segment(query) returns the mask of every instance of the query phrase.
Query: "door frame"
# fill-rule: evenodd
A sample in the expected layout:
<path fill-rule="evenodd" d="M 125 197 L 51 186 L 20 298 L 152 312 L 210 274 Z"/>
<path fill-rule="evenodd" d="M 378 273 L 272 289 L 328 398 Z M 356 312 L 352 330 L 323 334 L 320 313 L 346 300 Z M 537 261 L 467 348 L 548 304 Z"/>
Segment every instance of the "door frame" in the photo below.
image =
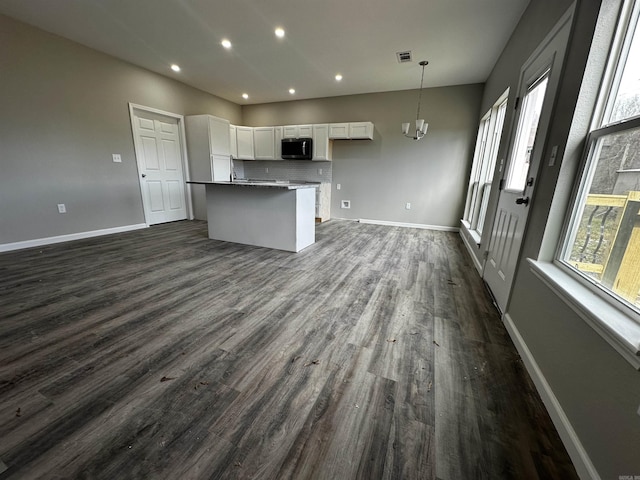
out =
<path fill-rule="evenodd" d="M 543 130 L 545 134 L 539 139 L 541 143 L 536 150 L 536 154 L 540 158 L 535 172 L 535 182 L 538 183 L 550 147 L 547 143 L 549 133 L 548 128 L 551 123 L 558 101 L 557 92 L 563 77 L 566 60 L 566 51 L 572 35 L 572 27 L 575 11 L 575 1 L 557 21 L 553 27 L 520 67 L 516 92 L 516 98 L 520 95 L 529 78 L 536 75 L 526 75 L 526 71 L 536 65 L 545 54 L 550 45 L 558 39 L 560 35 L 567 35 L 560 49 L 555 51 L 548 57 L 554 82 L 549 86 L 553 89 L 546 92 L 550 97 L 551 103 L 543 108 L 544 117 L 538 127 L 537 138 Z M 482 250 L 482 268 L 481 275 L 487 284 L 485 274 L 487 266 L 487 260 L 493 237 L 493 231 L 503 190 L 498 188 L 507 175 L 516 138 L 521 109 L 519 105 L 514 115 L 510 118 L 504 153 L 499 156 L 494 173 L 492 189 L 494 189 L 487 211 L 491 211 L 491 217 L 486 216 L 483 231 L 482 242 L 485 246 Z M 513 283 L 517 275 L 522 255 L 522 249 L 529 225 L 530 215 L 527 211 L 522 232 L 522 241 L 518 252 L 514 271 L 504 307 L 506 313 L 510 301 L 513 289 Z M 535 200 L 536 184 L 530 195 L 529 211 Z M 538 70 L 542 73 L 545 67 L 540 66 Z M 527 176 L 532 175 L 530 169 Z M 524 187 L 526 192 L 529 187 Z M 521 104 L 524 98 L 520 98 Z"/>
<path fill-rule="evenodd" d="M 186 145 L 186 136 L 184 116 L 170 112 L 129 102 L 128 105 L 132 136 L 136 161 L 136 168 L 144 216 L 146 225 L 150 225 L 146 210 L 144 206 L 144 196 L 138 159 L 141 157 L 135 137 L 135 128 L 134 124 L 135 110 L 156 114 L 172 118 L 177 120 L 178 128 L 178 134 L 180 143 L 181 163 L 183 178 L 185 182 L 185 202 L 187 213 L 187 219 L 194 220 L 193 205 L 191 191 L 191 185 L 187 183 L 190 179 L 189 172 L 189 163 Z"/>

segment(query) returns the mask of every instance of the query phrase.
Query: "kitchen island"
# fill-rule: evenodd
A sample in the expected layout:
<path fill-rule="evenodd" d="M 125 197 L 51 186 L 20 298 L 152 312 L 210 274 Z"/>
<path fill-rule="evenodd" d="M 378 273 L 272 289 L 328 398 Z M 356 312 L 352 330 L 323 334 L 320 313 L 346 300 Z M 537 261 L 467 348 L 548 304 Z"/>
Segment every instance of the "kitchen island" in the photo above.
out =
<path fill-rule="evenodd" d="M 248 180 L 235 180 L 233 181 L 191 181 L 186 183 L 205 185 L 206 195 L 208 230 L 209 238 L 219 240 L 295 252 L 299 251 L 315 242 L 315 192 L 319 184 L 286 181 Z"/>

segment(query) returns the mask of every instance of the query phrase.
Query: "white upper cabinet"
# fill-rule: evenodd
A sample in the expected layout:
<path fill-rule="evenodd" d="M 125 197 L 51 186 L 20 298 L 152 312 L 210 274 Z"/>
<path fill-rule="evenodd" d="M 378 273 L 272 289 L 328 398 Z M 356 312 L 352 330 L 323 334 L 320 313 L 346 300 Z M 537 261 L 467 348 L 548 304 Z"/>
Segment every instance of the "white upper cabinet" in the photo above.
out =
<path fill-rule="evenodd" d="M 237 141 L 236 126 L 234 125 L 230 125 L 229 129 L 230 147 L 230 153 L 231 157 L 235 159 L 238 157 L 237 146 Z"/>
<path fill-rule="evenodd" d="M 282 138 L 298 138 L 298 126 L 296 125 L 287 125 L 282 127 L 283 131 Z"/>
<path fill-rule="evenodd" d="M 207 116 L 209 127 L 209 136 L 210 140 L 211 154 L 218 155 L 230 155 L 230 140 L 229 129 L 230 125 L 228 120 L 212 116 Z"/>
<path fill-rule="evenodd" d="M 254 149 L 254 156 L 255 160 L 274 160 L 276 156 L 275 132 L 274 127 L 253 127 Z"/>
<path fill-rule="evenodd" d="M 349 123 L 333 123 L 329 125 L 329 139 L 349 139 Z"/>
<path fill-rule="evenodd" d="M 373 133 L 374 127 L 372 122 L 350 122 L 349 125 L 349 139 L 373 139 Z"/>
<path fill-rule="evenodd" d="M 301 138 L 312 138 L 313 132 L 313 125 L 298 125 L 298 137 Z"/>
<path fill-rule="evenodd" d="M 349 123 L 337 123 L 329 124 L 329 139 L 373 139 L 373 134 L 374 126 L 372 122 L 351 122 Z"/>
<path fill-rule="evenodd" d="M 185 116 L 185 126 L 191 176 L 192 180 L 211 181 L 222 180 L 227 182 L 230 178 L 230 126 L 227 120 L 207 115 Z"/>
<path fill-rule="evenodd" d="M 312 138 L 313 132 L 313 125 L 309 124 L 307 125 L 291 125 L 283 126 L 283 138 Z"/>
<path fill-rule="evenodd" d="M 277 127 L 273 127 L 274 129 L 275 143 L 275 160 L 282 160 L 282 146 L 281 141 L 283 137 L 283 127 L 279 126 L 275 126 Z"/>
<path fill-rule="evenodd" d="M 331 160 L 331 145 L 329 139 L 329 124 L 313 124 L 313 161 L 326 161 Z"/>
<path fill-rule="evenodd" d="M 237 126 L 236 127 L 237 145 L 237 159 L 242 160 L 254 160 L 254 146 L 253 127 Z"/>

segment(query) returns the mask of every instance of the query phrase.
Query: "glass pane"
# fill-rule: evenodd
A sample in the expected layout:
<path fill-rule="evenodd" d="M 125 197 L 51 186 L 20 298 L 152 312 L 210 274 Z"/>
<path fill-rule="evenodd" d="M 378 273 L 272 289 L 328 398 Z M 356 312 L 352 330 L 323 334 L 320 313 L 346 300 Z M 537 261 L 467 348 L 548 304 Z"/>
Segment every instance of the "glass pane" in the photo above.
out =
<path fill-rule="evenodd" d="M 466 203 L 465 210 L 464 219 L 471 223 L 473 222 L 477 192 L 486 145 L 487 136 L 489 132 L 489 123 L 490 117 L 488 113 L 486 118 L 481 121 L 479 128 L 474 155 L 471 175 L 470 178 Z"/>
<path fill-rule="evenodd" d="M 588 189 L 588 193 L 579 205 L 580 217 L 571 235 L 572 241 L 563 260 L 602 286 L 634 305 L 640 306 L 640 159 L 640 127 L 602 137 L 598 140 L 591 153 Z"/>
<path fill-rule="evenodd" d="M 524 98 L 516 135 L 515 143 L 511 158 L 506 184 L 506 189 L 520 191 L 524 190 L 525 185 L 530 162 L 530 157 L 533 147 L 541 113 L 547 85 L 548 81 L 548 71 L 541 79 L 530 88 Z"/>
<path fill-rule="evenodd" d="M 621 79 L 617 89 L 612 94 L 613 107 L 612 108 L 611 117 L 607 123 L 613 123 L 640 115 L 640 60 L 640 37 L 637 27 L 632 39 L 630 48 L 626 57 L 620 60 L 620 65 L 623 69 Z"/>

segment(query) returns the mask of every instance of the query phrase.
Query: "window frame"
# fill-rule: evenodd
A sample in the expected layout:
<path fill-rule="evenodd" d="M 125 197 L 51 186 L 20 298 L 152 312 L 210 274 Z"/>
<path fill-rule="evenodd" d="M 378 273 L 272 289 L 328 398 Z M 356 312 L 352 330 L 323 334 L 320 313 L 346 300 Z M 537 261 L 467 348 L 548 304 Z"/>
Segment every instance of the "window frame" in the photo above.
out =
<path fill-rule="evenodd" d="M 483 215 L 483 189 L 488 184 L 487 203 L 495 178 L 495 172 L 500 145 L 503 138 L 506 114 L 509 97 L 508 87 L 498 98 L 487 112 L 480 119 L 472 163 L 472 167 L 467 188 L 467 193 L 462 221 L 465 226 L 478 245 L 480 245 L 480 240 L 484 229 L 482 224 L 486 218 L 486 207 Z M 477 188 L 472 187 L 476 182 Z"/>
<path fill-rule="evenodd" d="M 576 269 L 565 260 L 567 252 L 571 249 L 585 205 L 585 201 L 597 164 L 593 159 L 600 139 L 608 135 L 624 132 L 640 127 L 640 115 L 626 120 L 606 123 L 615 103 L 615 94 L 624 72 L 619 63 L 628 61 L 628 53 L 634 36 L 640 35 L 640 0 L 624 0 L 620 10 L 608 51 L 605 66 L 597 92 L 597 96 L 574 181 L 573 192 L 569 200 L 553 257 L 547 261 L 528 259 L 532 272 L 546 284 L 627 360 L 640 371 L 640 311 L 610 290 Z M 634 35 L 629 35 L 629 31 L 635 31 Z"/>

